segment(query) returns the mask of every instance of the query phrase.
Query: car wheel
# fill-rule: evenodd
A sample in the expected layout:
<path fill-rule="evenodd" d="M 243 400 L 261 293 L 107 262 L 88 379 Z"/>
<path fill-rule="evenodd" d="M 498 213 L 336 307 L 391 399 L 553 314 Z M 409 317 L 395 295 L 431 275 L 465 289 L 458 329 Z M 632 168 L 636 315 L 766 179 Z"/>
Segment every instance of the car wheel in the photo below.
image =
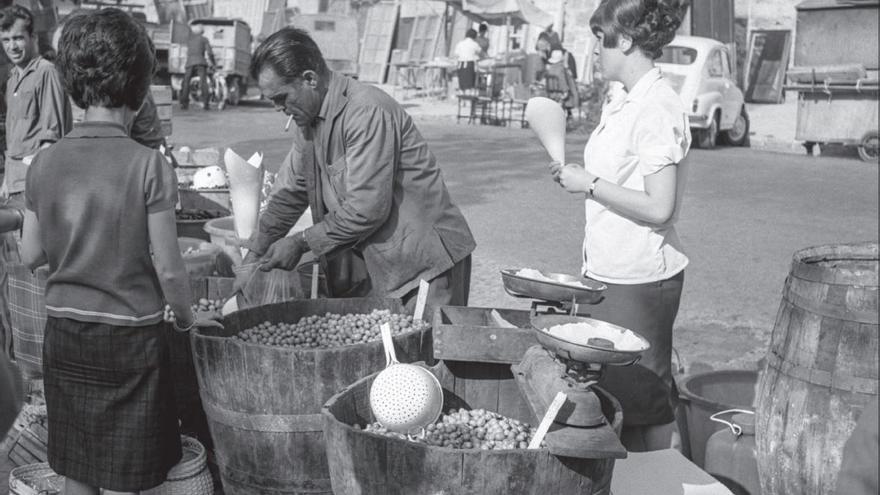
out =
<path fill-rule="evenodd" d="M 868 132 L 862 139 L 858 147 L 858 152 L 861 159 L 867 162 L 876 162 L 880 153 L 880 139 L 877 132 Z"/>
<path fill-rule="evenodd" d="M 699 148 L 708 149 L 713 149 L 716 145 L 718 134 L 718 119 L 716 114 L 713 118 L 708 128 L 700 131 L 699 130 L 697 142 Z"/>
<path fill-rule="evenodd" d="M 748 145 L 749 132 L 750 128 L 750 121 L 745 106 L 743 106 L 740 113 L 737 117 L 732 128 L 729 130 L 722 133 L 723 140 L 728 144 L 734 146 L 744 146 Z"/>

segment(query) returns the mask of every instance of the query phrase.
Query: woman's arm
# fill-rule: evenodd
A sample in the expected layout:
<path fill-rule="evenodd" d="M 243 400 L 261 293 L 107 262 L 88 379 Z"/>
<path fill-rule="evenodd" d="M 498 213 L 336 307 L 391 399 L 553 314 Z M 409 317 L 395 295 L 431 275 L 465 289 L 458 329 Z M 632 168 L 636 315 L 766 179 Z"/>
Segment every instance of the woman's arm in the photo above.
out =
<path fill-rule="evenodd" d="M 177 231 L 173 208 L 148 214 L 148 223 L 149 237 L 153 253 L 153 262 L 165 299 L 171 307 L 180 327 L 190 327 L 194 322 L 194 318 L 190 304 L 192 300 L 188 277 L 177 240 Z"/>
<path fill-rule="evenodd" d="M 32 270 L 44 264 L 48 261 L 45 253 L 41 244 L 39 232 L 39 221 L 34 211 L 26 210 L 24 214 L 25 215 L 22 235 L 21 252 L 22 262 Z"/>
<path fill-rule="evenodd" d="M 626 188 L 602 179 L 596 180 L 591 198 L 629 217 L 642 221 L 655 224 L 663 224 L 673 216 L 676 200 L 677 166 L 669 165 L 652 174 L 645 176 L 645 192 Z M 590 186 L 597 177 L 587 171 L 580 164 L 569 164 L 562 166 L 554 162 L 550 167 L 555 180 L 570 193 L 589 193 Z"/>

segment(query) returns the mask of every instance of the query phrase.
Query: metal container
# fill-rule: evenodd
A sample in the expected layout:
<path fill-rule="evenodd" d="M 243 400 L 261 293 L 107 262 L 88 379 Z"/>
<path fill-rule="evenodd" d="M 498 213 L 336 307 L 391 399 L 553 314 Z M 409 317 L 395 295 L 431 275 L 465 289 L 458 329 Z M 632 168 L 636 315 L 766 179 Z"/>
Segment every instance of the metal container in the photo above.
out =
<path fill-rule="evenodd" d="M 797 12 L 794 65 L 799 66 L 812 66 L 835 65 L 845 63 L 859 63 L 869 70 L 878 70 L 878 50 L 877 35 L 879 26 L 878 19 L 878 10 L 880 2 L 840 2 L 836 0 L 806 0 L 795 7 Z"/>
<path fill-rule="evenodd" d="M 600 282 L 564 274 L 540 272 L 544 276 L 554 281 L 547 281 L 532 279 L 518 275 L 518 270 L 514 269 L 501 270 L 502 280 L 505 290 L 512 296 L 556 302 L 569 302 L 573 300 L 579 304 L 592 304 L 598 302 L 607 286 Z"/>

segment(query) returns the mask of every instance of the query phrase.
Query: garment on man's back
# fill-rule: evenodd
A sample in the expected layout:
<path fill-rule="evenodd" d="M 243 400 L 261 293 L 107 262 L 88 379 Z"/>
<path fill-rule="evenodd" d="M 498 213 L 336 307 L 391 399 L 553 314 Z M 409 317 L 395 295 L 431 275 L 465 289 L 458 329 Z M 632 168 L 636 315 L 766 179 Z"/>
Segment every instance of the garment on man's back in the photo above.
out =
<path fill-rule="evenodd" d="M 200 65 L 208 66 L 208 62 L 205 56 L 206 52 L 211 49 L 209 41 L 204 35 L 193 35 L 189 37 L 187 47 L 187 57 L 186 66 L 187 68 Z"/>

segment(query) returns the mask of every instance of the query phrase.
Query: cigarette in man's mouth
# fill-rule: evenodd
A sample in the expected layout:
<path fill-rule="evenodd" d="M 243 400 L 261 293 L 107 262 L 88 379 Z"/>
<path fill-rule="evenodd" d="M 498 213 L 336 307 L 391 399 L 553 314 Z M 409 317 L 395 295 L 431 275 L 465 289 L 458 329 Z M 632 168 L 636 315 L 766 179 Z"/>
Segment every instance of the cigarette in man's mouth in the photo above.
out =
<path fill-rule="evenodd" d="M 288 132 L 289 129 L 293 118 L 293 115 L 290 115 L 284 129 L 285 132 Z"/>

